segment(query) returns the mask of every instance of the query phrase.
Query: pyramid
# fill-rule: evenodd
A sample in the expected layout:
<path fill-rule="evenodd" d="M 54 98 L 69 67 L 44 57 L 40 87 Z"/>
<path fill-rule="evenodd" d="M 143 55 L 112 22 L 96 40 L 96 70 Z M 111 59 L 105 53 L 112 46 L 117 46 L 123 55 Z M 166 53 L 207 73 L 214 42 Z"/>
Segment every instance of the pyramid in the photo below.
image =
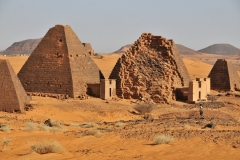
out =
<path fill-rule="evenodd" d="M 26 105 L 30 104 L 25 91 L 22 85 L 17 76 L 14 72 L 10 64 L 7 60 L 0 60 L 0 109 L 1 111 L 12 112 L 24 112 Z"/>
<path fill-rule="evenodd" d="M 91 58 L 89 54 L 70 26 L 66 25 L 57 25 L 54 27 L 49 29 L 49 30 L 30 56 L 19 72 L 18 76 L 25 90 L 28 92 L 59 94 L 66 95 L 72 97 L 82 97 L 86 96 L 87 89 L 89 84 L 100 84 L 100 79 L 104 78 L 97 66 Z"/>
<path fill-rule="evenodd" d="M 224 59 L 218 59 L 214 65 L 209 75 L 208 76 L 211 80 L 211 89 L 214 90 L 221 90 L 226 91 L 235 90 L 239 90 L 240 86 L 240 78 L 234 65 L 230 62 Z"/>
<path fill-rule="evenodd" d="M 127 50 L 117 62 L 110 75 L 109 79 L 116 79 L 116 93 L 118 97 L 127 99 L 132 98 L 146 97 L 158 103 L 168 103 L 175 99 L 175 92 L 176 88 L 187 87 L 190 81 L 190 77 L 186 68 L 181 58 L 176 46 L 172 40 L 168 40 L 161 36 L 155 36 L 150 33 L 143 33 L 139 39 Z"/>

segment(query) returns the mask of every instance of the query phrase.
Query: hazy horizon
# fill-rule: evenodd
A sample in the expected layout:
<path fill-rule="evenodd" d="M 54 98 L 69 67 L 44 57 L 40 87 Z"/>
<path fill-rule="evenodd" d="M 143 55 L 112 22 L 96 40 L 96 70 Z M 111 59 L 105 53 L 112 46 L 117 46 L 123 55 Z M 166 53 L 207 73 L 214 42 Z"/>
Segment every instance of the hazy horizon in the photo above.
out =
<path fill-rule="evenodd" d="M 213 44 L 230 44 L 240 49 L 240 33 L 240 21 L 238 20 L 240 16 L 240 1 L 236 0 L 232 0 L 226 1 L 222 0 L 202 1 L 192 1 L 188 0 L 180 1 L 175 0 L 167 1 L 153 0 L 145 1 L 141 0 L 101 1 L 94 0 L 84 1 L 69 1 L 57 0 L 46 1 L 14 0 L 8 1 L 4 0 L 0 0 L 0 18 L 1 28 L 0 33 L 1 37 L 0 50 L 4 50 L 15 42 L 30 39 L 35 39 L 43 37 L 49 29 L 57 24 L 65 24 L 70 26 L 74 30 L 78 37 L 83 42 L 89 42 L 97 53 L 109 53 L 115 51 L 124 45 L 134 43 L 140 36 L 144 32 L 150 32 L 154 35 L 160 35 L 169 39 L 173 39 L 175 43 L 180 44 L 195 50 L 201 49 Z"/>

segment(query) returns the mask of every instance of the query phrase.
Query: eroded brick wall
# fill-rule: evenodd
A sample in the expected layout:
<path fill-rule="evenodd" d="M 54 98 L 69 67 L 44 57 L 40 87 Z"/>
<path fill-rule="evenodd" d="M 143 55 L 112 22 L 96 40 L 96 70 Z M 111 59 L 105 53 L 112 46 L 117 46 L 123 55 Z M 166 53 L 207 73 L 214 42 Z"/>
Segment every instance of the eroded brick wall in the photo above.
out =
<path fill-rule="evenodd" d="M 0 60 L 0 110 L 10 112 L 16 112 L 16 111 L 20 112 L 24 112 L 24 109 L 26 105 L 30 104 L 25 91 L 22 85 L 17 76 L 14 72 L 10 64 L 7 60 Z"/>
<path fill-rule="evenodd" d="M 145 97 L 150 98 L 154 101 L 160 103 L 168 103 L 175 99 L 175 89 L 181 87 L 188 86 L 189 80 L 190 82 L 190 77 L 177 49 L 173 41 L 167 39 L 160 36 L 154 36 L 149 33 L 144 33 L 132 46 L 129 50 L 126 51 L 123 55 L 117 62 L 115 66 L 110 75 L 109 79 L 116 79 L 117 88 L 116 91 L 117 96 L 124 98 L 134 98 Z"/>

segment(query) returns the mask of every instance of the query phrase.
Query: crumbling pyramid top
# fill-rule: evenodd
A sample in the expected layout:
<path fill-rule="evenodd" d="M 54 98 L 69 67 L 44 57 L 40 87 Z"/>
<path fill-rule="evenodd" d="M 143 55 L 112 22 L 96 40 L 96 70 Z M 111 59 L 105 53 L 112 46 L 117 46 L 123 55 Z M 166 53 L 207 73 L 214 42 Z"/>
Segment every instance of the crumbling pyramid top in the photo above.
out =
<path fill-rule="evenodd" d="M 235 65 L 229 61 L 228 61 L 225 59 L 218 59 L 214 65 L 211 71 L 208 76 L 210 79 L 211 77 L 211 89 L 216 90 L 230 91 L 231 90 L 239 90 L 240 88 L 240 78 L 238 75 Z"/>
<path fill-rule="evenodd" d="M 173 40 L 168 40 L 161 36 L 155 36 L 150 33 L 143 33 L 139 39 L 128 49 L 118 61 L 110 75 L 109 79 L 117 79 L 117 96 L 124 98 L 132 98 L 147 97 L 157 102 L 165 102 L 167 103 L 175 99 L 175 88 L 188 86 L 190 79 L 190 77 L 186 68 L 174 43 Z"/>
<path fill-rule="evenodd" d="M 10 112 L 24 112 L 24 107 L 25 109 L 26 105 L 30 104 L 25 91 L 22 85 L 17 76 L 14 72 L 10 64 L 7 60 L 0 60 L 0 110 Z"/>
<path fill-rule="evenodd" d="M 27 92 L 49 93 L 56 94 L 65 94 L 71 97 L 85 97 L 87 90 L 87 84 L 95 84 L 100 83 L 100 78 L 103 78 L 101 73 L 97 66 L 91 58 L 89 54 L 70 26 L 66 25 L 57 25 L 54 27 L 49 29 L 49 30 L 28 59 L 18 74 L 19 78 Z"/>

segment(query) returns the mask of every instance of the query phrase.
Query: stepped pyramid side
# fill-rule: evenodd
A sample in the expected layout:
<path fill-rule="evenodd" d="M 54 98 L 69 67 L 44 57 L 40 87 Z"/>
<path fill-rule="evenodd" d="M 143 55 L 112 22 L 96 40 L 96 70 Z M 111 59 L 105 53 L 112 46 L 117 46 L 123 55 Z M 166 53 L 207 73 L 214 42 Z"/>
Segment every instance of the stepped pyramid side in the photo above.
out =
<path fill-rule="evenodd" d="M 71 97 L 83 96 L 86 94 L 87 80 L 91 83 L 100 83 L 100 72 L 97 66 L 89 56 L 83 45 L 71 28 L 70 26 L 57 25 L 50 29 L 35 49 L 22 68 L 18 74 L 18 76 L 24 87 L 27 92 L 37 92 L 44 93 L 61 94 L 65 94 Z"/>
<path fill-rule="evenodd" d="M 160 36 L 154 36 L 150 33 L 144 33 L 132 46 L 129 50 L 126 51 L 123 55 L 117 62 L 111 73 L 109 79 L 117 79 L 117 86 L 116 93 L 119 97 L 124 98 L 134 98 L 145 97 L 150 98 L 154 101 L 158 103 L 162 102 L 164 103 L 168 103 L 175 99 L 175 89 L 179 87 L 183 87 L 188 86 L 189 80 L 190 82 L 190 77 L 186 68 L 174 43 L 172 40 L 168 40 Z"/>
<path fill-rule="evenodd" d="M 70 27 L 65 27 L 65 33 L 69 57 L 70 66 L 71 70 L 73 86 L 73 89 L 75 97 L 79 95 L 83 95 L 86 94 L 87 90 L 87 84 L 100 84 L 100 79 L 104 79 L 103 75 L 96 64 L 91 58 L 84 46 Z"/>
<path fill-rule="evenodd" d="M 224 59 L 218 59 L 214 65 L 208 76 L 210 79 L 211 77 L 211 89 L 216 90 L 222 90 L 226 91 L 233 90 L 240 87 L 239 86 L 240 79 L 234 65 L 230 62 L 229 62 Z"/>
<path fill-rule="evenodd" d="M 0 60 L 0 110 L 10 112 L 24 112 L 24 109 L 26 105 L 30 104 L 25 91 L 22 85 L 17 76 L 14 72 L 10 64 L 7 60 Z"/>

